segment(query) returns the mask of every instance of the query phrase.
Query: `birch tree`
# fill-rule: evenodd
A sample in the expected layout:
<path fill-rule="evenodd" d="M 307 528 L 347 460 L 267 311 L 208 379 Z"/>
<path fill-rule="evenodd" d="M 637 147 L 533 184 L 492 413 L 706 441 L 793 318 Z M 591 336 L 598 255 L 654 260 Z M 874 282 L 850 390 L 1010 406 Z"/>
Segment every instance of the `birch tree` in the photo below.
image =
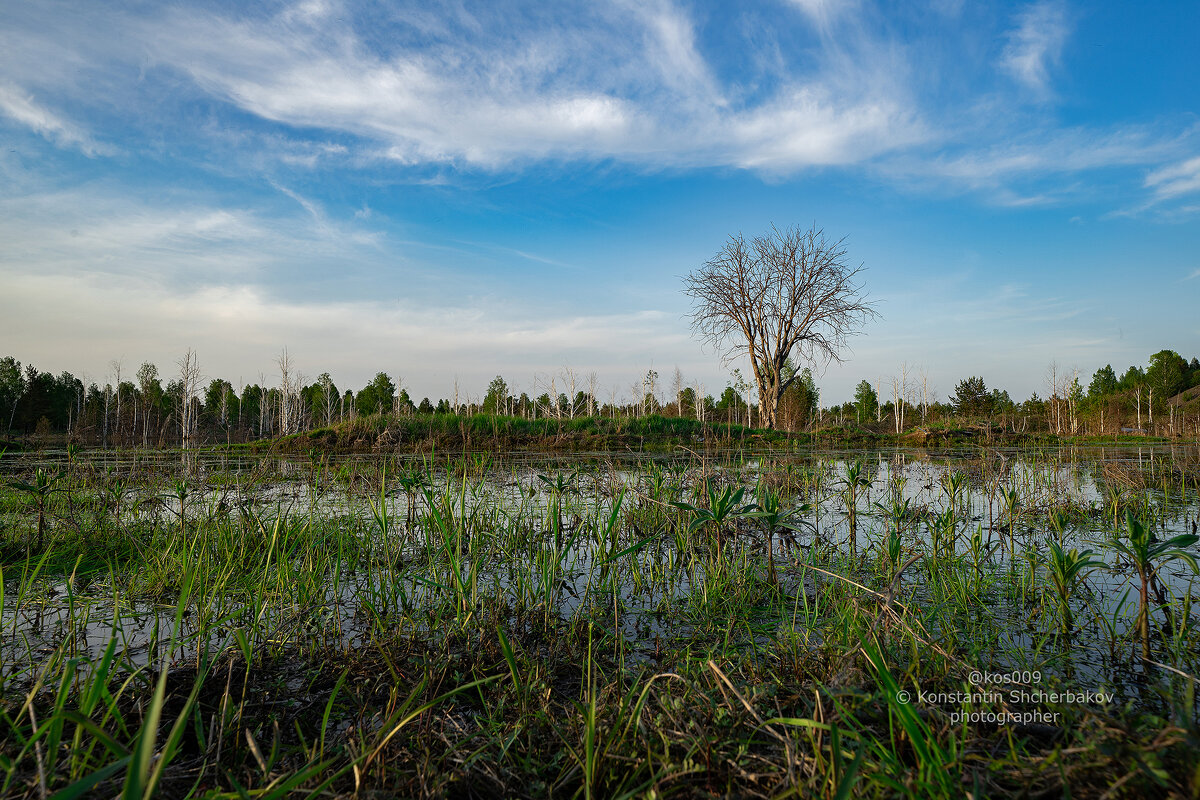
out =
<path fill-rule="evenodd" d="M 180 414 L 181 445 L 185 448 L 195 445 L 196 426 L 195 411 L 195 399 L 198 392 L 201 375 L 196 353 L 190 347 L 177 363 L 179 368 Z"/>
<path fill-rule="evenodd" d="M 905 361 L 901 364 L 899 374 L 892 377 L 893 404 L 895 413 L 895 432 L 898 434 L 902 433 L 904 427 L 905 407 L 912 390 L 909 378 L 909 367 Z"/>

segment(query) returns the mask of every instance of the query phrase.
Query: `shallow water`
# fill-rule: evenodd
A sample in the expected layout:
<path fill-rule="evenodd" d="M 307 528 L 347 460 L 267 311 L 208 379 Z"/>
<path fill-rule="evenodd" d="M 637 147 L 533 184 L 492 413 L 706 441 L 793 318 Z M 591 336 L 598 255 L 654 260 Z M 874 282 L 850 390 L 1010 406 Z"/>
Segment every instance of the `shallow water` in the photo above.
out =
<path fill-rule="evenodd" d="M 704 568 L 678 551 L 668 533 L 630 554 L 612 589 L 599 593 L 595 584 L 607 555 L 585 531 L 622 492 L 626 508 L 650 512 L 672 499 L 691 501 L 706 479 L 750 488 L 762 482 L 791 487 L 787 502 L 812 504 L 801 531 L 774 539 L 782 586 L 797 605 L 828 577 L 807 568 L 814 563 L 868 583 L 892 502 L 907 502 L 912 515 L 902 534 L 907 548 L 925 547 L 950 499 L 948 475 L 963 473 L 953 547 L 965 571 L 977 559 L 982 580 L 958 618 L 969 628 L 970 604 L 1000 625 L 999 634 L 978 652 L 986 671 L 1035 667 L 1062 682 L 1116 689 L 1121 696 L 1148 702 L 1144 667 L 1133 659 L 1134 572 L 1102 544 L 1113 531 L 1113 498 L 1140 502 L 1161 539 L 1192 531 L 1200 517 L 1200 495 L 1176 474 L 1197 475 L 1200 447 L 1156 445 L 1022 449 L 882 450 L 818 449 L 796 452 L 736 452 L 669 456 L 622 453 L 414 458 L 351 456 L 319 460 L 206 453 L 87 452 L 71 468 L 90 471 L 99 483 L 118 476 L 128 484 L 121 521 L 127 525 L 177 525 L 181 509 L 177 481 L 186 480 L 185 525 L 204 520 L 330 519 L 398 560 L 398 569 L 351 569 L 297 605 L 274 597 L 257 613 L 233 600 L 213 609 L 193 608 L 177 622 L 177 606 L 124 601 L 102 577 L 81 588 L 61 577 L 50 577 L 18 602 L 15 570 L 5 570 L 5 602 L 0 605 L 0 670 L 26 673 L 65 641 L 70 658 L 97 659 L 114 638 L 127 663 L 138 665 L 236 646 L 233 630 L 253 630 L 255 646 L 354 647 L 368 641 L 382 622 L 428 635 L 447 612 L 447 570 L 435 543 L 409 529 L 409 512 L 424 516 L 432 499 L 464 520 L 464 538 L 476 537 L 478 597 L 519 609 L 539 604 L 547 616 L 567 621 L 603 601 L 632 658 L 651 659 L 667 643 L 712 636 L 719 623 L 696 596 L 707 584 Z M 1093 548 L 1109 565 L 1089 573 L 1072 606 L 1079 630 L 1068 643 L 1048 639 L 1043 566 L 1050 537 L 1060 537 L 1065 547 Z M 1183 631 L 1173 647 L 1160 640 L 1154 656 L 1192 675 L 1199 656 L 1189 634 L 1197 576 L 1178 560 L 1161 572 Z M 860 514 L 856 549 L 870 560 L 851 565 L 844 557 L 851 536 L 839 480 L 853 461 L 862 462 L 869 481 L 856 503 Z M 786 618 L 744 610 L 738 635 L 750 646 L 767 648 L 794 629 Z M 896 599 L 918 610 L 932 596 L 931 575 L 916 563 L 899 581 Z M 38 466 L 55 470 L 67 465 L 66 453 L 40 453 L 0 459 L 0 476 L 27 476 Z M 562 497 L 563 549 L 558 551 L 548 518 L 552 498 L 547 480 L 574 475 L 573 489 Z M 749 552 L 762 551 L 762 537 L 751 523 L 742 523 L 739 536 Z M 506 524 L 524 530 L 519 544 L 500 544 L 489 539 Z M 1019 515 L 1011 533 L 1002 491 L 1017 492 Z M 1068 514 L 1061 533 L 1050 525 L 1054 509 Z M 424 474 L 425 485 L 406 489 L 403 478 Z M 804 631 L 810 647 L 822 645 L 820 630 Z M 625 531 L 621 544 L 642 539 L 641 531 Z M 1166 616 L 1156 608 L 1155 623 L 1162 626 Z M 830 545 L 842 548 L 830 563 Z"/>

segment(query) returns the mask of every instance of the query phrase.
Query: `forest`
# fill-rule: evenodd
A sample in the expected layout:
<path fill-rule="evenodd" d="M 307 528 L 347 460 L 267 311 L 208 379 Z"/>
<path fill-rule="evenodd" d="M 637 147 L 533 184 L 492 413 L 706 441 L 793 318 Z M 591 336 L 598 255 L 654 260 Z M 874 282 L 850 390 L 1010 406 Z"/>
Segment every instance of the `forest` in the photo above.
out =
<path fill-rule="evenodd" d="M 689 383 L 678 369 L 666 380 L 653 369 L 627 387 L 602 389 L 595 373 L 584 374 L 569 368 L 535 379 L 532 391 L 515 392 L 501 375 L 480 391 L 455 391 L 451 397 L 414 399 L 400 379 L 381 372 L 358 390 L 341 389 L 326 371 L 310 382 L 296 370 L 286 352 L 278 359 L 273 377 L 237 386 L 222 377 L 202 382 L 195 354 L 189 351 L 169 374 L 148 361 L 131 373 L 114 361 L 103 384 L 83 381 L 68 371 L 55 376 L 10 355 L 0 358 L 0 430 L 18 439 L 59 439 L 99 446 L 165 446 L 247 442 L 330 427 L 373 415 L 419 416 L 484 414 L 525 419 L 638 418 L 655 415 L 754 427 L 759 424 L 752 384 L 735 369 L 724 391 L 715 398 L 698 383 Z M 1166 348 L 1151 355 L 1145 366 L 1132 365 L 1120 374 L 1108 363 L 1086 378 L 1077 370 L 1051 365 L 1045 370 L 1045 396 L 1035 393 L 1018 402 L 1003 388 L 989 387 L 983 376 L 964 376 L 949 397 L 941 399 L 923 371 L 903 365 L 892 376 L 859 382 L 852 401 L 824 406 L 810 370 L 803 369 L 781 398 L 777 428 L 786 431 L 856 430 L 896 434 L 984 424 L 1012 433 L 1046 433 L 1063 436 L 1138 434 L 1171 437 L 1195 436 L 1200 429 L 1200 361 Z"/>

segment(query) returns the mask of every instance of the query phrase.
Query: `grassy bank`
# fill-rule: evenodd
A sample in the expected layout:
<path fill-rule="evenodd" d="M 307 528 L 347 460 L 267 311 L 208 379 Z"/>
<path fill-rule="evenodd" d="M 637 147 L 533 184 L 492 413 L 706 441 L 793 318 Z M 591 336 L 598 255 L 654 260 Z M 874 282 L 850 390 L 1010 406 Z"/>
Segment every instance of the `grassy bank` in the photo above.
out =
<path fill-rule="evenodd" d="M 304 453 L 313 450 L 334 453 L 366 452 L 391 453 L 479 450 L 505 451 L 592 452 L 669 450 L 681 446 L 699 450 L 738 447 L 769 447 L 792 448 L 815 444 L 830 446 L 914 446 L 934 448 L 965 445 L 996 446 L 1027 446 L 1066 443 L 1155 443 L 1167 440 L 1142 436 L 1086 437 L 1060 437 L 1045 433 L 1015 433 L 994 425 L 942 426 L 906 430 L 902 433 L 879 431 L 851 424 L 821 426 L 805 432 L 780 431 L 654 415 L 640 418 L 577 417 L 573 419 L 536 419 L 480 414 L 466 416 L 444 414 L 416 416 L 377 415 L 360 417 L 335 426 L 255 443 L 247 447 L 287 453 Z"/>
<path fill-rule="evenodd" d="M 1061 444 L 1150 444 L 1193 441 L 1140 435 L 1086 436 L 1058 436 L 1045 432 L 1014 432 L 998 425 L 984 423 L 952 425 L 943 423 L 908 429 L 898 434 L 888 428 L 850 423 L 818 425 L 800 433 L 653 415 L 642 417 L 590 417 L 529 419 L 488 414 L 459 415 L 451 414 L 400 415 L 376 414 L 305 432 L 242 443 L 200 442 L 198 446 L 239 451 L 292 454 L 323 453 L 414 453 L 480 451 L 507 452 L 519 451 L 560 452 L 668 451 L 680 447 L 703 450 L 755 447 L 791 449 L 812 445 L 835 447 L 876 447 L 891 446 L 941 448 L 964 446 L 999 447 L 1055 446 Z M 44 449 L 62 449 L 74 442 L 64 435 L 38 435 L 19 440 L 0 441 L 0 453 Z"/>
<path fill-rule="evenodd" d="M 336 426 L 280 438 L 255 445 L 281 452 L 305 452 L 313 447 L 325 452 L 427 452 L 435 450 L 494 450 L 603 451 L 667 449 L 680 445 L 702 449 L 785 442 L 791 440 L 807 441 L 810 437 L 719 423 L 704 423 L 688 418 L 669 418 L 655 415 L 639 418 L 578 417 L 571 419 L 509 417 L 485 414 L 468 415 L 439 414 L 419 416 L 376 415 L 359 417 Z"/>

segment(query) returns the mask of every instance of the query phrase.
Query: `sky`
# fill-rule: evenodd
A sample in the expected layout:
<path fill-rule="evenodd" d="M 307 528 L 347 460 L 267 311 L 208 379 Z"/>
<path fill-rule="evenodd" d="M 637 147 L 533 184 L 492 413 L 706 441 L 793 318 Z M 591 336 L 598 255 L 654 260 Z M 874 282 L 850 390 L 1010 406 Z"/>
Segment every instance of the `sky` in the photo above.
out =
<path fill-rule="evenodd" d="M 1119 371 L 1164 348 L 1200 355 L 1200 4 L 1193 2 L 873 3 L 866 0 L 769 0 L 731 4 L 638 0 L 603 2 L 33 2 L 0 9 L 0 354 L 102 383 L 149 360 L 167 376 L 190 347 L 207 377 L 272 382 L 282 349 L 309 381 L 327 370 L 340 388 L 360 389 L 379 370 L 400 379 L 413 397 L 481 396 L 496 373 L 518 391 L 539 390 L 566 370 L 598 376 L 601 398 L 620 397 L 650 368 L 720 395 L 738 364 L 691 337 L 683 279 L 736 235 L 813 224 L 843 243 L 880 315 L 851 340 L 841 363 L 812 365 L 824 404 L 848 400 L 861 379 L 887 386 L 904 364 L 947 400 L 959 379 L 976 374 L 1019 399 L 1046 391 L 1047 365 L 1088 377 L 1107 362 Z"/>

